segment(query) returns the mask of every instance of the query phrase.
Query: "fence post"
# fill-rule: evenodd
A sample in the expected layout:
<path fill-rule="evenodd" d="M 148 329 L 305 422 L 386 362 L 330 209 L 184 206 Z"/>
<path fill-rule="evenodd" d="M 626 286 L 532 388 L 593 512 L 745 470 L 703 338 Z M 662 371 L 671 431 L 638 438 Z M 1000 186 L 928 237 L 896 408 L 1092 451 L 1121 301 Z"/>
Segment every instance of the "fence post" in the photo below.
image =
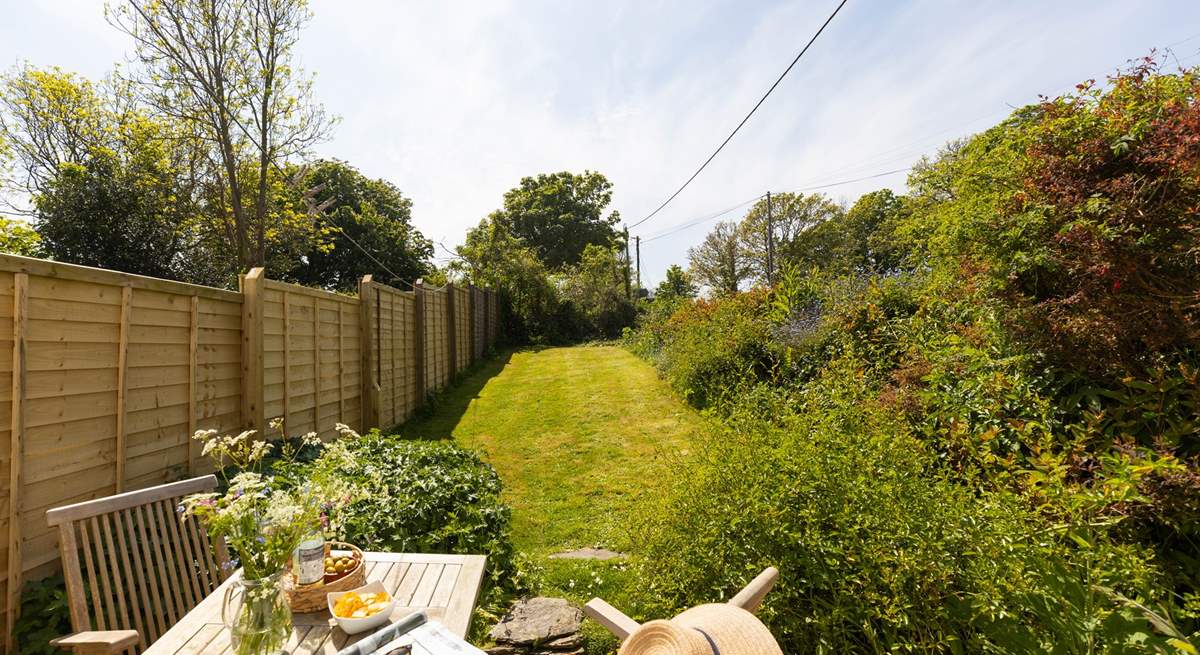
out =
<path fill-rule="evenodd" d="M 242 392 L 242 421 L 248 427 L 258 430 L 260 437 L 265 435 L 265 416 L 263 374 L 264 361 L 263 346 L 264 318 L 264 292 L 265 270 L 261 267 L 256 267 L 240 277 L 240 290 L 243 295 L 242 322 L 243 359 Z"/>
<path fill-rule="evenodd" d="M 376 379 L 376 368 L 373 363 L 376 355 L 376 341 L 378 337 L 375 322 L 375 302 L 379 292 L 373 288 L 373 276 L 369 274 L 361 278 L 358 291 L 360 302 L 360 361 L 362 393 L 361 431 L 365 432 L 379 426 L 378 399 L 380 381 Z"/>
<path fill-rule="evenodd" d="M 468 283 L 468 314 L 469 318 L 468 322 L 469 360 L 469 365 L 473 365 L 477 362 L 476 337 L 476 288 L 472 283 Z"/>
<path fill-rule="evenodd" d="M 426 390 L 425 365 L 425 324 L 424 317 L 425 303 L 424 288 L 421 280 L 417 280 L 413 286 L 414 296 L 414 329 L 413 336 L 414 348 L 413 357 L 415 376 L 415 388 L 416 402 L 414 408 L 422 406 L 425 402 Z"/>
<path fill-rule="evenodd" d="M 456 290 L 453 283 L 448 282 L 446 285 L 447 301 L 447 326 L 449 367 L 450 373 L 448 378 L 452 378 L 458 373 L 457 346 L 457 341 Z"/>
<path fill-rule="evenodd" d="M 5 652 L 11 655 L 15 654 L 14 627 L 19 614 L 23 572 L 22 566 L 20 518 L 22 482 L 23 478 L 26 380 L 26 330 L 28 310 L 28 273 L 15 273 L 13 295 L 13 352 L 11 390 L 11 410 L 8 507 L 8 548 L 5 615 L 6 632 Z"/>

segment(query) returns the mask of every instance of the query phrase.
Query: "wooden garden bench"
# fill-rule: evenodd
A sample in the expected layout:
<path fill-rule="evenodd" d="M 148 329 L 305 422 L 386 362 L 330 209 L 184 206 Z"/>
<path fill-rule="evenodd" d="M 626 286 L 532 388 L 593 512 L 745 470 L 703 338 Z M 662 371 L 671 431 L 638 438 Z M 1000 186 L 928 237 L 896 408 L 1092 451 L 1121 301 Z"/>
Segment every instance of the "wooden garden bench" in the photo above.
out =
<path fill-rule="evenodd" d="M 217 477 L 209 475 L 48 510 L 46 517 L 49 525 L 58 528 L 60 554 L 67 592 L 73 634 L 53 640 L 52 644 L 86 655 L 102 655 L 124 651 L 142 652 L 230 577 L 229 560 L 224 541 L 210 539 L 207 533 L 192 517 L 181 517 L 176 510 L 184 496 L 216 490 Z"/>

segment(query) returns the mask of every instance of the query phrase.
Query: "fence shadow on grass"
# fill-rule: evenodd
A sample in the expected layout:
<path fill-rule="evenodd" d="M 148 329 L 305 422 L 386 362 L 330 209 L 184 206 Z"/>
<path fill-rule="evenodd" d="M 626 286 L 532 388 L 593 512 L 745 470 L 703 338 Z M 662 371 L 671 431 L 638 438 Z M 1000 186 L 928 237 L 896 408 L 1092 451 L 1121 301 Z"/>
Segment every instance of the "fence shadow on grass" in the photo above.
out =
<path fill-rule="evenodd" d="M 503 370 L 513 355 L 514 350 L 505 350 L 492 357 L 482 360 L 458 376 L 449 387 L 437 393 L 409 421 L 384 431 L 410 439 L 432 441 L 451 439 L 453 431 L 473 400 L 477 398 L 486 384 Z"/>

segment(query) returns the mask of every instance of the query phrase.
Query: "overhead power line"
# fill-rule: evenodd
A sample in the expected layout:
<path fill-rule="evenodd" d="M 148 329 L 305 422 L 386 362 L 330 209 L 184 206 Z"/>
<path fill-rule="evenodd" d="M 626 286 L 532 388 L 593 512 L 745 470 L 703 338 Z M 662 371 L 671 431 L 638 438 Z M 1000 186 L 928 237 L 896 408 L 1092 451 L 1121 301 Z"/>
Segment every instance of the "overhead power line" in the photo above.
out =
<path fill-rule="evenodd" d="M 737 209 L 763 198 L 765 193 L 716 213 L 692 220 L 675 226 L 665 231 L 642 240 L 647 243 L 724 216 Z M 887 176 L 909 171 L 912 167 L 906 167 L 851 179 L 797 188 L 791 192 L 799 192 L 816 190 L 844 185 Z"/>
<path fill-rule="evenodd" d="M 686 181 L 660 205 L 646 216 L 629 226 L 631 228 L 637 227 L 657 214 L 685 189 L 715 158 L 740 130 L 803 56 L 843 7 L 848 0 L 842 0 L 838 5 L 778 78 L 758 101 L 750 111 L 716 149 Z"/>

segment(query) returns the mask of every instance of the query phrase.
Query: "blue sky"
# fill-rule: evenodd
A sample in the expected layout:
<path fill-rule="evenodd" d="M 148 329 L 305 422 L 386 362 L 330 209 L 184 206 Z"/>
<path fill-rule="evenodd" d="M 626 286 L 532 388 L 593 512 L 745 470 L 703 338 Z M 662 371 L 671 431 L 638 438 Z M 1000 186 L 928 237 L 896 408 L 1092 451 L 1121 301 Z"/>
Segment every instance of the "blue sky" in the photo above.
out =
<path fill-rule="evenodd" d="M 316 96 L 343 121 L 318 154 L 346 159 L 368 175 L 390 179 L 414 200 L 414 219 L 421 231 L 451 247 L 525 175 L 562 170 L 599 169 L 615 184 L 614 206 L 628 223 L 642 218 L 683 182 L 757 100 L 837 3 L 833 0 L 778 2 L 571 1 L 403 2 L 380 0 L 313 0 L 314 18 L 300 43 L 301 66 L 316 73 Z M 721 156 L 670 206 L 634 232 L 647 239 L 767 191 L 789 191 L 905 167 L 946 140 L 985 128 L 1016 107 L 1091 77 L 1102 78 L 1127 60 L 1170 45 L 1183 64 L 1200 65 L 1200 3 L 1183 1 L 852 1 Z M 103 75 L 130 50 L 128 40 L 104 22 L 102 0 L 6 0 L 0 31 L 0 65 L 57 65 L 95 78 Z M 643 244 L 643 279 L 653 285 L 670 263 L 685 263 L 687 248 L 702 240 L 710 221 Z M 905 176 L 895 175 L 826 189 L 834 199 L 850 202 L 860 194 L 886 185 L 902 192 Z"/>

